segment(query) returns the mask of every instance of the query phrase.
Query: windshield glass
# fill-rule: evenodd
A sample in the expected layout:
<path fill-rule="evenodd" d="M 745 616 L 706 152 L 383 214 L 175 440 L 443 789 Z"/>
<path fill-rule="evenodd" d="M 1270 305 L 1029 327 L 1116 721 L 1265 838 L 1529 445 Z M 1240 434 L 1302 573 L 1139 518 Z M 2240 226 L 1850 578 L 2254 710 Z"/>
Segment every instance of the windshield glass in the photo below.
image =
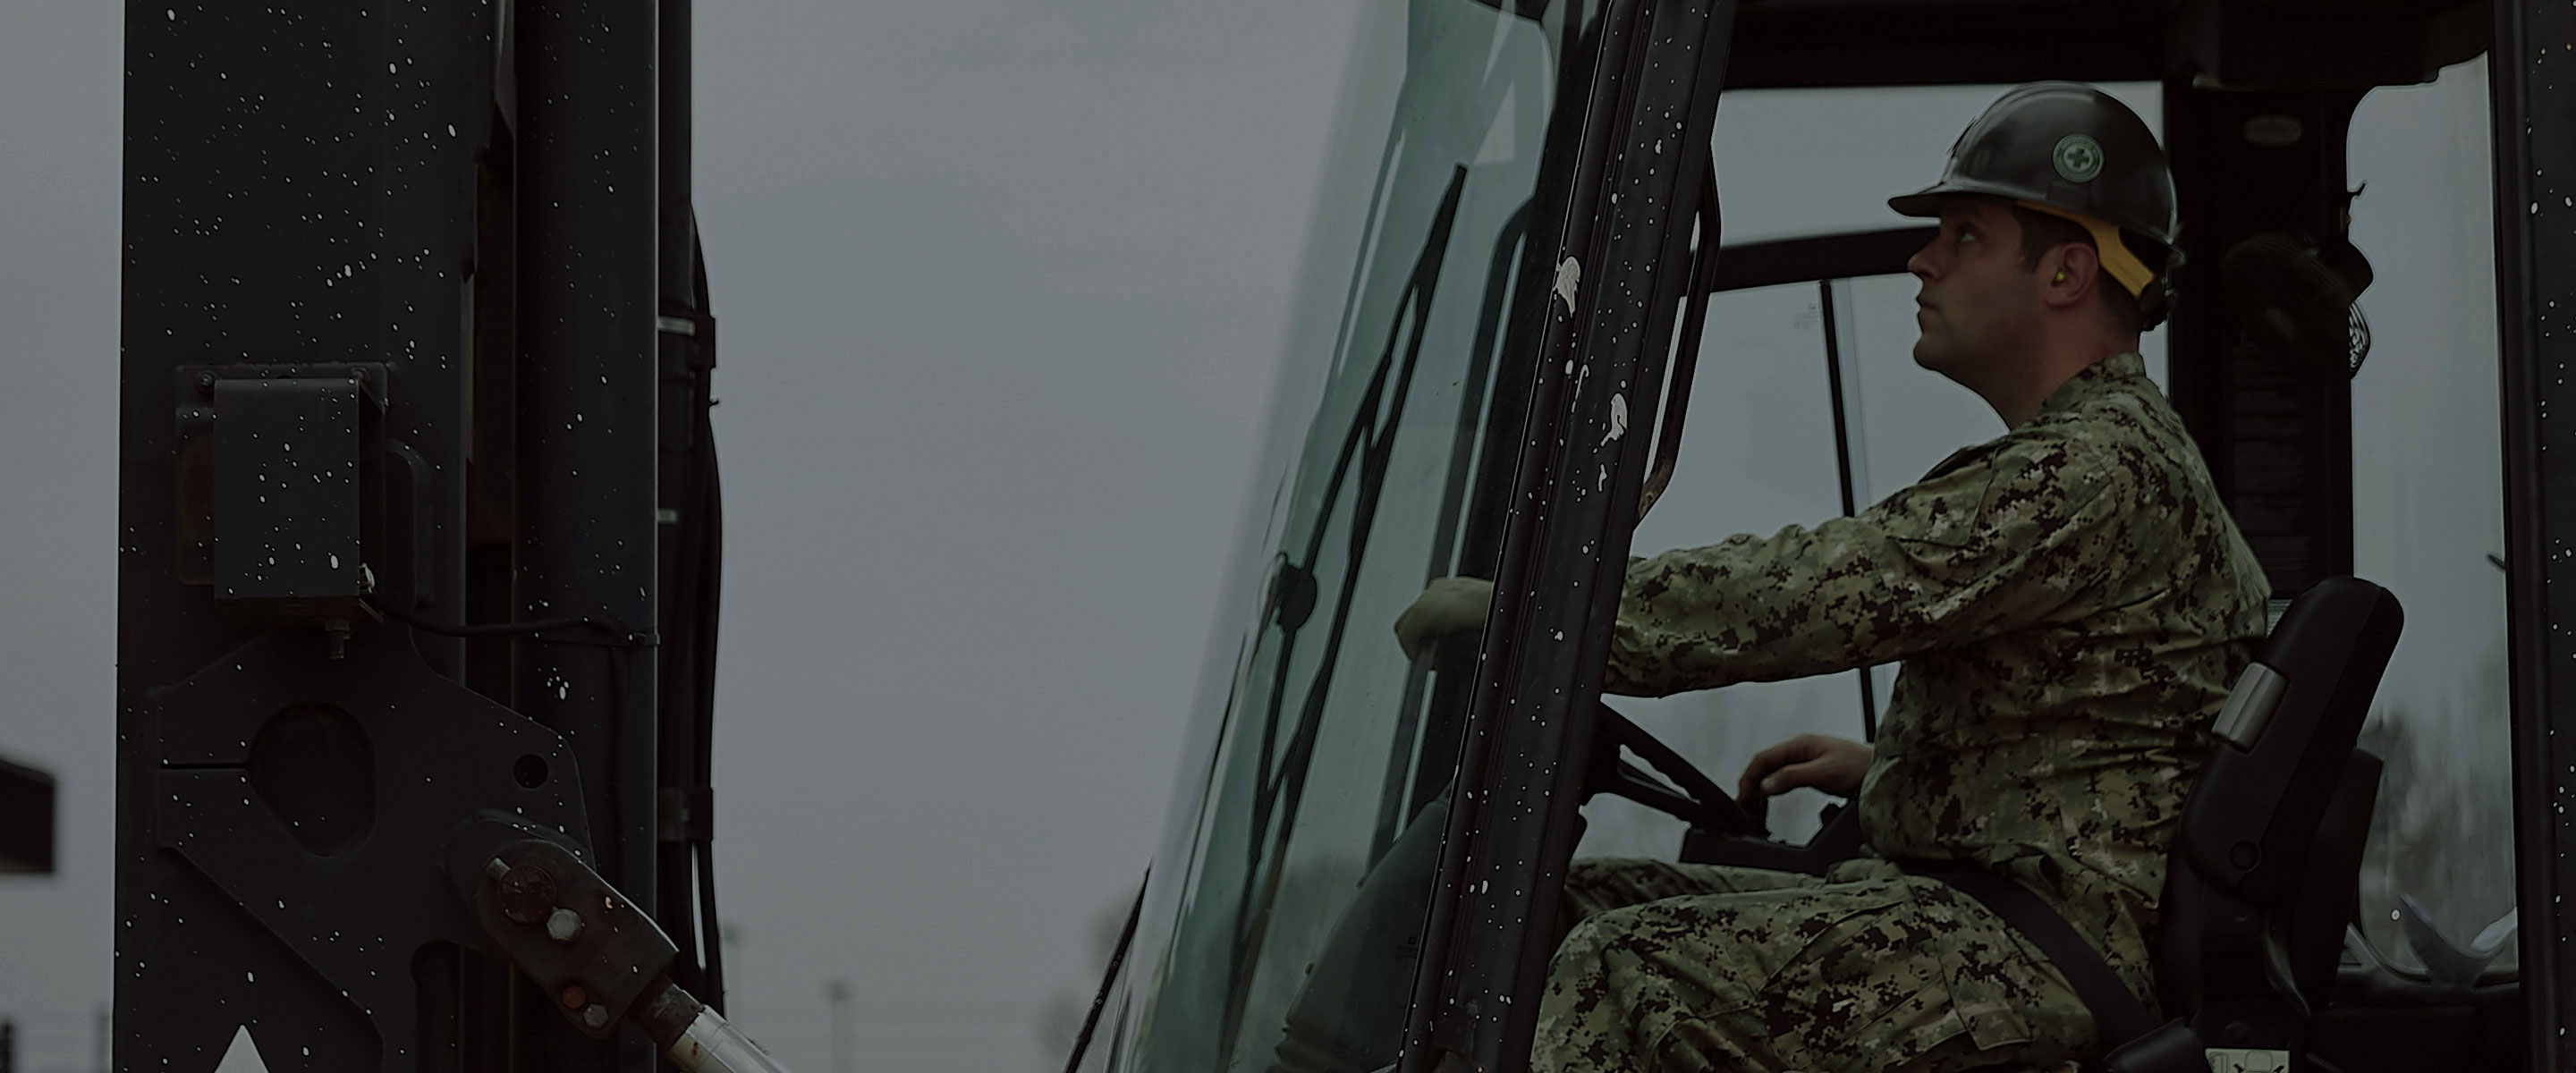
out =
<path fill-rule="evenodd" d="M 1490 573 L 1500 498 L 1511 477 L 1530 370 L 1513 310 L 1545 308 L 1520 294 L 1533 247 L 1541 266 L 1554 241 L 1528 231 L 1561 196 L 1538 189 L 1544 169 L 1556 103 L 1584 97 L 1558 81 L 1564 55 L 1588 55 L 1581 5 L 1511 2 L 1505 11 L 1474 0 L 1413 0 L 1364 15 L 1291 324 L 1268 434 L 1194 710 L 1184 763 L 1120 1004 L 1105 1032 L 1105 1068 L 1127 1070 L 1372 1069 L 1392 1060 L 1405 1013 L 1466 691 L 1439 654 L 1408 662 L 1389 628 L 1431 577 Z"/>

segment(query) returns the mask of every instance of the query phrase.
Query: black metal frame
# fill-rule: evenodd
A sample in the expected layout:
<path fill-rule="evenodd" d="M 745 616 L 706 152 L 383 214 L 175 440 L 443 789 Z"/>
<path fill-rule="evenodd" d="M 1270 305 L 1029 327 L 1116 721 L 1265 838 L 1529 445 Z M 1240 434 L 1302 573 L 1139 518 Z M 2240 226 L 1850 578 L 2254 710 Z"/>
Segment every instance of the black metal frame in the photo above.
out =
<path fill-rule="evenodd" d="M 2576 819 L 2561 808 L 2576 787 L 2576 628 L 2576 573 L 2563 551 L 2575 535 L 2576 428 L 2566 423 L 2576 392 L 2558 372 L 2576 353 L 2563 307 L 2576 309 L 2576 215 L 2564 204 L 2570 175 L 2576 175 L 2576 62 L 2557 46 L 2576 36 L 2576 10 L 2549 0 L 2497 0 L 2490 74 L 2507 556 L 2508 626 L 2521 929 L 2519 944 L 2529 1070 L 2567 1070 L 2571 1057 L 2563 1034 L 2576 1015 L 2566 1004 L 2576 993 L 2576 963 L 2561 947 L 2576 926 L 2562 898 L 2576 883 Z"/>
<path fill-rule="evenodd" d="M 2075 5 L 2054 0 L 1748 0 L 1739 16 L 1729 89 L 1810 88 L 1864 85 L 2005 84 L 2062 77 L 2102 81 L 2153 81 L 2186 66 L 2233 85 L 2288 85 L 2326 83 L 2402 84 L 2428 80 L 2442 67 L 2474 57 L 2485 44 L 2484 5 L 2473 0 L 2381 0 L 2368 4 L 2317 2 L 2246 3 L 2241 0 L 2100 0 Z M 2406 33 L 2381 32 L 2391 21 L 2414 24 Z"/>
<path fill-rule="evenodd" d="M 1539 989 L 1556 938 L 1552 925 L 1556 891 L 1582 826 L 1578 811 L 1602 659 L 1650 452 L 1663 371 L 1688 272 L 1655 270 L 1685 264 L 1735 6 L 1732 0 L 1621 0 L 1605 14 L 1583 136 L 1551 278 L 1563 283 L 1521 290 L 1549 310 L 1496 578 L 1498 608 L 1483 639 L 1489 676 L 1476 681 L 1459 775 L 1400 1070 L 1422 1073 L 1453 1059 L 1503 1073 L 1525 1067 Z"/>
<path fill-rule="evenodd" d="M 1494 254 L 1497 279 L 1511 282 L 1490 287 L 1480 310 L 1475 352 L 1492 355 L 1489 385 L 1469 394 L 1489 394 L 1472 472 L 1453 474 L 1453 488 L 1463 494 L 1454 559 L 1432 564 L 1432 572 L 1491 578 L 1501 559 L 1505 518 L 1518 502 L 1518 470 L 1543 338 L 1554 321 L 1554 306 L 1535 302 L 1550 285 L 1566 203 L 1575 196 L 1574 163 L 1579 157 L 1597 70 L 1570 57 L 1597 54 L 1610 0 L 1566 0 L 1558 30 L 1557 102 L 1549 117 L 1537 187 Z M 1474 676 L 1455 672 L 1438 674 L 1428 693 L 1407 816 L 1429 803 L 1454 776 L 1467 738 L 1464 732 Z M 1548 6 L 1545 0 L 1514 0 L 1520 18 L 1543 18 Z M 1474 654 L 1453 651 L 1451 668 Z M 1444 495 L 1444 528 L 1450 507 Z M 1507 276 L 1498 269 L 1517 263 Z"/>
<path fill-rule="evenodd" d="M 712 930 L 707 773 L 719 530 L 708 391 L 715 333 L 687 190 L 688 1 L 480 0 L 464 4 L 128 10 L 120 564 L 116 1061 L 131 1068 L 210 1069 L 245 1023 L 274 1067 L 439 1070 L 650 1070 L 655 1053 L 637 1033 L 594 1043 L 516 974 L 432 868 L 467 820 L 497 815 L 577 852 L 679 941 L 678 981 L 711 1001 L 721 992 Z M 324 446 L 350 478 L 263 503 L 261 469 Z M 251 601 L 223 582 L 263 567 L 240 543 L 274 534 L 282 562 Z M 332 523 L 330 553 L 296 546 L 303 525 Z M 297 447 L 263 455 L 272 431 Z"/>
<path fill-rule="evenodd" d="M 1923 248 L 1938 231 L 1935 226 L 1913 226 L 1868 231 L 1794 238 L 1721 248 L 1709 288 L 1713 293 L 1778 285 L 1904 273 L 1909 259 Z"/>

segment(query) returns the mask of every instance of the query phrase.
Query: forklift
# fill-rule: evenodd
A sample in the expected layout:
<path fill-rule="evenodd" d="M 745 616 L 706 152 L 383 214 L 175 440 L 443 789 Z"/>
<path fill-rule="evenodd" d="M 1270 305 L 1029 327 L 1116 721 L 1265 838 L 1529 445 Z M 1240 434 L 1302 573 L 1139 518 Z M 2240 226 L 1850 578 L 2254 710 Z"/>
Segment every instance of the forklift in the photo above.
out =
<path fill-rule="evenodd" d="M 1684 757 L 1599 701 L 1600 656 L 1635 526 L 1676 472 L 1711 295 L 1833 282 L 1902 272 L 1922 227 L 1725 245 L 1711 129 L 1726 90 L 2082 82 L 2157 84 L 2186 227 L 2167 342 L 2167 386 L 2271 580 L 2284 622 L 2265 663 L 2291 684 L 2249 702 L 2231 800 L 2178 846 L 2204 910 L 2165 936 L 2193 965 L 2136 1070 L 2566 1069 L 2560 913 L 2576 766 L 2553 745 L 2573 634 L 2547 586 L 2576 517 L 2548 499 L 2549 403 L 2572 404 L 2556 372 L 2555 298 L 2576 279 L 2552 173 L 2576 162 L 2576 98 L 2555 85 L 2576 11 L 2531 0 L 1393 0 L 1370 14 L 1307 268 L 1244 544 L 1236 549 L 1163 843 L 1069 1064 L 1070 1070 L 1524 1070 L 1558 889 L 1593 797 L 1624 796 L 1691 825 L 1678 857 L 1811 863 L 1833 840 L 1778 841 Z M 458 0 L 457 4 L 128 7 L 119 592 L 115 1066 L 203 1073 L 244 1028 L 268 1070 L 774 1070 L 724 1018 L 708 770 L 722 522 L 708 396 L 717 333 L 688 190 L 689 1 Z M 2357 855 L 2379 769 L 2357 732 L 2398 630 L 2391 607 L 2294 604 L 2353 573 L 2350 379 L 2367 330 L 2351 309 L 2369 271 L 2348 238 L 2345 142 L 2356 103 L 2484 54 L 2491 65 L 2518 904 L 2533 909 L 2508 960 L 2474 941 L 2438 974 L 2355 958 L 2347 936 Z M 1487 576 L 1501 594 L 1480 636 L 1415 665 L 1379 632 L 1430 576 Z M 2319 648 L 2286 644 L 2297 621 L 2350 624 Z"/>

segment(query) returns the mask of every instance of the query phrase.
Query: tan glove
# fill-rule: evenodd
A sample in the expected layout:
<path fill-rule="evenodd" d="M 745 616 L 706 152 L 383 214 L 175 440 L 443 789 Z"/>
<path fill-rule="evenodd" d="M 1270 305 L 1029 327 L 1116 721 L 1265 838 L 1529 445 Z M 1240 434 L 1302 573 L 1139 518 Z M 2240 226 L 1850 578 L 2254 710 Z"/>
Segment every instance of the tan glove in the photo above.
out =
<path fill-rule="evenodd" d="M 1443 577 L 1432 581 L 1410 606 L 1396 619 L 1393 628 L 1400 646 L 1408 659 L 1418 659 L 1421 653 L 1442 637 L 1481 629 L 1492 601 L 1493 586 L 1489 581 L 1464 577 Z"/>

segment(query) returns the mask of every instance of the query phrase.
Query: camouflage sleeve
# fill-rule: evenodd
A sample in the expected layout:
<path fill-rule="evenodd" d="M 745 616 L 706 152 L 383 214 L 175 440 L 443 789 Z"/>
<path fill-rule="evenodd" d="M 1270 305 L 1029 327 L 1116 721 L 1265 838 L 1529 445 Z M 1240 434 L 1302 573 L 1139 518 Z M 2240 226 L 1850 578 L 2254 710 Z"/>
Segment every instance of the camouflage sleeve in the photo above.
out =
<path fill-rule="evenodd" d="M 1741 682 L 1795 678 L 1886 662 L 1932 648 L 1989 637 L 2075 610 L 2067 605 L 2103 588 L 2130 550 L 2124 545 L 2138 481 L 2108 453 L 2077 439 L 2006 437 L 1954 455 L 1925 478 L 1856 516 L 1785 529 L 1766 539 L 1746 533 L 1711 546 L 1631 560 L 1607 664 L 1604 691 L 1631 696 L 1659 696 Z"/>

